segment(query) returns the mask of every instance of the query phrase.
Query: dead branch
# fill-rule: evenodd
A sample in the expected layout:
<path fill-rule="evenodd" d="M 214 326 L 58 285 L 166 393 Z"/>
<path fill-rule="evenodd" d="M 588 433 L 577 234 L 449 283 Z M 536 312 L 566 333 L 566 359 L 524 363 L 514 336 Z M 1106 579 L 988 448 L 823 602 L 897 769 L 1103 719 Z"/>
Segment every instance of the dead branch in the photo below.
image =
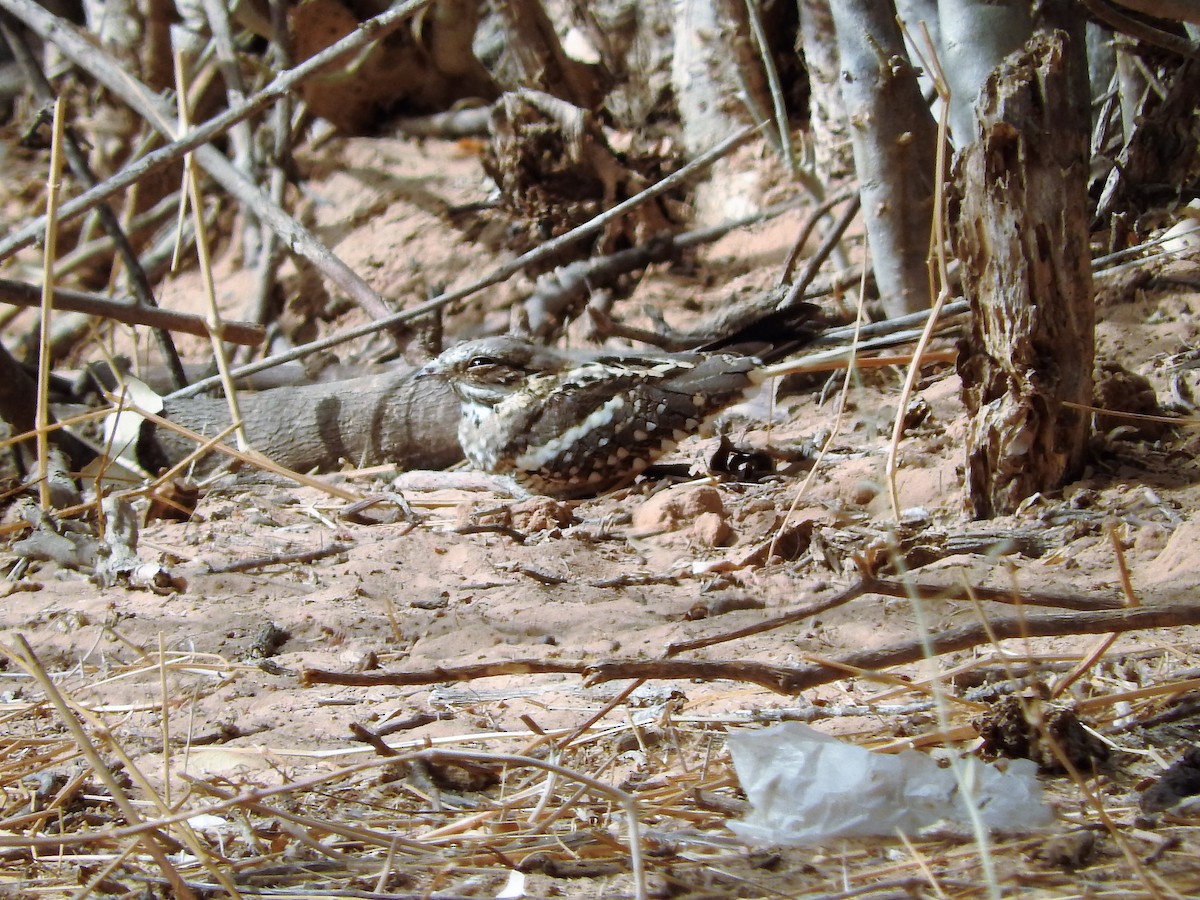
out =
<path fill-rule="evenodd" d="M 1123 608 L 1124 602 L 1118 595 L 1109 598 L 1046 592 L 1022 592 L 961 584 L 941 585 L 924 582 L 910 582 L 869 577 L 826 599 L 814 601 L 788 613 L 731 632 L 669 644 L 665 655 L 671 656 L 725 642 L 751 636 L 790 625 L 841 606 L 865 594 L 873 594 L 918 600 L 949 600 L 968 601 L 975 600 L 1020 606 L 1045 607 L 1079 610 L 1106 610 Z"/>
<path fill-rule="evenodd" d="M 204 143 L 193 150 L 196 161 L 236 199 L 279 235 L 284 244 L 313 263 L 324 275 L 374 319 L 386 317 L 391 310 L 376 291 L 302 225 L 272 200 L 244 173 L 239 170 L 215 147 Z M 68 22 L 46 11 L 32 0 L 0 0 L 0 6 L 8 11 L 128 104 L 168 140 L 174 140 L 175 112 L 170 105 L 127 71 L 104 49 L 93 44 Z M 412 0 L 389 12 L 413 15 L 430 0 Z"/>
<path fill-rule="evenodd" d="M 994 640 L 1114 633 L 1200 624 L 1200 606 L 1187 601 L 1117 609 L 1097 609 L 1085 612 L 1025 616 L 1017 615 L 959 626 L 930 637 L 935 654 L 940 655 L 989 644 Z M 920 637 L 878 649 L 848 654 L 828 664 L 818 663 L 797 667 L 781 685 L 783 693 L 794 693 L 839 679 L 852 671 L 869 672 L 918 661 L 925 657 L 924 642 Z M 591 681 L 602 680 L 591 674 Z"/>
<path fill-rule="evenodd" d="M 803 249 L 812 233 L 823 218 L 827 217 L 835 206 L 853 197 L 859 197 L 859 206 L 862 202 L 856 187 L 840 191 L 820 203 L 810 211 L 808 217 L 802 226 L 784 263 L 780 279 L 780 285 L 788 284 L 796 264 Z"/>
<path fill-rule="evenodd" d="M 442 469 L 463 458 L 457 437 L 459 401 L 439 379 L 413 380 L 405 370 L 341 381 L 297 386 L 240 394 L 240 408 L 250 445 L 277 463 L 294 471 L 331 471 L 346 463 L 357 467 L 389 463 L 399 467 Z M 163 416 L 195 433 L 216 435 L 229 426 L 228 406 L 222 398 L 166 398 Z M 139 461 L 150 471 L 173 465 L 196 449 L 194 442 L 165 428 L 146 425 L 138 446 Z"/>
<path fill-rule="evenodd" d="M 410 686 L 509 675 L 542 674 L 582 674 L 587 688 L 606 681 L 626 679 L 657 680 L 726 680 L 756 684 L 780 694 L 791 695 L 850 676 L 867 677 L 882 670 L 926 659 L 926 640 L 918 637 L 880 648 L 849 653 L 835 659 L 798 666 L 782 666 L 743 660 L 721 661 L 662 659 L 611 659 L 594 663 L 527 659 L 393 673 L 343 673 L 304 668 L 300 682 L 306 686 L 323 683 L 356 686 Z M 1200 606 L 1186 600 L 1139 607 L 1044 615 L 1017 615 L 959 626 L 928 637 L 937 656 L 1007 639 L 1112 633 L 1200 624 Z"/>
<path fill-rule="evenodd" d="M 489 134 L 490 106 L 457 109 L 422 116 L 402 117 L 392 122 L 391 127 L 395 132 L 414 137 L 438 138 L 448 140 L 453 140 L 465 137 L 485 137 Z"/>
<path fill-rule="evenodd" d="M 147 274 L 141 264 L 134 248 L 116 215 L 108 204 L 102 203 L 96 208 L 102 227 L 111 240 L 124 267 L 131 287 L 140 305 L 153 308 L 158 306 Z M 20 31 L 12 27 L 6 17 L 0 20 L 0 31 L 11 50 L 35 96 L 44 107 L 53 104 L 55 94 L 35 55 Z M 65 129 L 64 134 L 64 150 L 73 175 L 86 188 L 95 187 L 97 180 L 72 129 Z M 154 337 L 176 388 L 184 387 L 187 382 L 182 364 L 169 331 L 162 327 L 154 327 Z"/>
<path fill-rule="evenodd" d="M 105 317 L 124 323 L 143 325 L 207 338 L 209 334 L 207 323 L 202 317 L 133 302 L 116 300 L 88 292 L 56 287 L 54 291 L 54 307 L 58 309 Z M 26 307 L 36 307 L 41 305 L 41 288 L 32 285 L 0 278 L 0 302 Z M 261 326 L 243 322 L 223 321 L 222 338 L 228 342 L 255 347 L 264 339 L 265 329 Z"/>
<path fill-rule="evenodd" d="M 233 377 L 240 378 L 338 345 L 347 341 L 373 334 L 403 322 L 422 317 L 451 303 L 472 295 L 490 286 L 504 281 L 527 268 L 554 257 L 570 244 L 601 231 L 610 223 L 646 202 L 682 184 L 738 147 L 762 128 L 762 124 L 741 129 L 682 167 L 644 190 L 567 232 L 536 247 L 499 266 L 475 282 L 446 292 L 420 305 L 388 315 L 383 318 L 318 339 L 298 348 L 274 355 L 236 369 L 231 373 Z M 196 395 L 217 385 L 220 379 L 209 378 L 174 393 L 172 397 L 179 398 Z M 0 0 L 1 5 L 12 0 Z"/>
<path fill-rule="evenodd" d="M 64 223 L 83 214 L 144 178 L 147 174 L 180 159 L 185 155 L 229 130 L 235 124 L 257 114 L 288 95 L 298 84 L 350 53 L 373 41 L 380 40 L 433 0 L 411 0 L 363 23 L 346 37 L 293 68 L 283 72 L 247 101 L 193 128 L 164 147 L 149 154 L 82 194 L 63 203 L 58 211 L 59 222 Z M 45 216 L 41 216 L 12 231 L 0 244 L 0 261 L 39 240 L 45 229 Z M 54 22 L 55 29 L 67 27 Z"/>
<path fill-rule="evenodd" d="M 781 308 L 793 306 L 801 302 L 807 290 L 812 284 L 821 266 L 836 248 L 846 230 L 861 209 L 861 194 L 857 194 L 852 197 L 834 223 L 817 250 L 806 262 L 804 269 L 790 286 L 785 297 L 780 303 Z M 792 261 L 790 257 L 785 264 L 784 279 L 788 277 Z M 802 238 L 797 241 L 797 248 L 801 247 Z M 811 221 L 815 224 L 817 220 L 815 216 Z"/>
<path fill-rule="evenodd" d="M 438 667 L 406 673 L 376 672 L 338 672 L 307 668 L 302 670 L 300 678 L 302 686 L 311 686 L 315 684 L 335 684 L 349 686 L 388 686 L 434 684 L 444 682 L 467 681 L 483 678 L 510 675 L 543 674 L 584 674 L 588 667 L 587 663 L 530 659 L 521 659 L 452 667 Z"/>
<path fill-rule="evenodd" d="M 860 582 L 826 599 L 814 601 L 788 613 L 739 629 L 697 639 L 672 643 L 666 648 L 665 655 L 669 657 L 716 644 L 739 639 L 790 625 L 841 606 L 863 595 L 866 591 L 864 582 Z"/>
<path fill-rule="evenodd" d="M 1122 12 L 1120 7 L 1125 6 L 1136 9 L 1145 6 L 1141 11 L 1157 15 L 1167 14 L 1154 4 L 1123 2 L 1118 5 L 1106 0 L 1083 0 L 1083 5 L 1100 20 L 1117 32 L 1122 32 L 1150 45 L 1160 47 L 1185 58 L 1200 59 L 1200 45 Z M 1189 10 L 1191 20 L 1197 16 L 1193 5 Z M 1171 10 L 1169 14 L 1175 16 L 1175 10 Z"/>

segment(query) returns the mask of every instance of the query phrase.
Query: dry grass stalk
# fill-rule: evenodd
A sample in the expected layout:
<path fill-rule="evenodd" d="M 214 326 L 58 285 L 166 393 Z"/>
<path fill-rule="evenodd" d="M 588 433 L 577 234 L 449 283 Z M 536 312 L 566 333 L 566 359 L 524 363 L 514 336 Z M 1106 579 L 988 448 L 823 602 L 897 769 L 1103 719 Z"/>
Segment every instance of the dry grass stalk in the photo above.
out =
<path fill-rule="evenodd" d="M 237 389 L 230 374 L 230 365 L 224 342 L 224 326 L 217 301 L 215 281 L 213 277 L 210 245 L 204 213 L 204 198 L 201 192 L 193 154 L 184 157 L 184 188 L 181 192 L 180 217 L 184 215 L 185 198 L 192 211 L 193 225 L 199 268 L 207 304 L 208 316 L 206 321 L 210 343 L 228 407 L 239 451 L 246 453 L 251 450 L 239 406 Z M 174 57 L 180 127 L 184 132 L 191 127 L 187 88 L 188 82 L 183 51 L 177 49 Z"/>
<path fill-rule="evenodd" d="M 46 224 L 43 256 L 42 289 L 39 324 L 40 328 L 36 412 L 36 438 L 39 499 L 43 510 L 49 511 L 52 507 L 50 482 L 48 478 L 49 466 L 49 380 L 51 364 L 50 353 L 50 329 L 54 295 L 54 264 L 57 254 L 57 213 L 63 167 L 62 143 L 63 139 L 65 99 L 59 96 L 54 103 L 51 151 L 47 183 Z"/>
<path fill-rule="evenodd" d="M 0 848 L 11 861 L 13 850 L 38 846 L 41 859 L 69 864 L 78 859 L 96 859 L 89 885 L 125 882 L 148 862 L 134 836 L 166 832 L 198 811 L 244 824 L 219 840 L 214 831 L 196 835 L 209 847 L 209 863 L 238 878 L 237 889 L 246 897 L 267 886 L 340 891 L 366 876 L 376 891 L 406 897 L 404 885 L 452 888 L 461 879 L 518 868 L 537 878 L 544 859 L 559 859 L 587 877 L 579 886 L 606 884 L 605 895 L 638 894 L 629 876 L 631 847 L 609 836 L 626 796 L 636 803 L 642 830 L 654 847 L 664 840 L 683 841 L 687 857 L 669 856 L 672 872 L 752 888 L 757 896 L 797 890 L 781 879 L 789 870 L 747 870 L 745 854 L 728 844 L 722 826 L 730 812 L 703 808 L 701 796 L 734 798 L 727 765 L 711 757 L 712 724 L 674 719 L 675 741 L 656 750 L 640 733 L 644 724 L 619 717 L 576 743 L 565 744 L 556 763 L 533 759 L 522 749 L 504 749 L 538 735 L 458 735 L 434 750 L 399 746 L 397 756 L 372 758 L 301 777 L 290 776 L 276 787 L 221 785 L 193 779 L 184 808 L 142 819 L 136 826 L 39 836 L 13 834 L 21 820 L 4 820 Z M 968 897 L 980 874 L 977 845 L 959 836 L 944 834 L 897 842 L 905 857 L 885 863 L 869 846 L 853 843 L 806 854 L 818 873 L 831 863 L 845 880 L 838 891 L 809 880 L 805 896 L 853 896 L 866 892 L 925 888 L 948 897 Z M 1095 802 L 1074 814 L 1075 820 L 1113 826 L 1126 846 L 1121 867 L 1110 869 L 1104 884 L 1131 897 L 1186 895 L 1195 887 L 1195 877 L 1162 878 L 1141 863 L 1150 834 L 1129 829 L 1122 812 L 1109 810 L 1084 778 L 1069 789 Z M 381 803 L 379 774 L 409 763 L 475 765 L 505 771 L 506 790 L 473 795 L 475 808 L 454 806 L 454 794 L 408 792 L 404 781 Z M 144 679 L 149 706 L 161 706 L 162 674 L 199 667 L 208 673 L 230 668 L 219 660 L 151 652 L 111 677 Z M 630 792 L 613 792 L 608 781 L 617 777 L 615 742 L 627 734 L 661 776 Z M 14 741 L 0 777 L 9 783 L 26 771 L 47 770 L 78 750 L 60 739 L 35 746 L 25 738 L 25 747 L 40 751 L 16 761 Z M 998 840 L 991 848 L 1001 872 L 1019 872 L 1018 864 L 1045 839 Z M 177 870 L 191 892 L 218 888 L 220 882 L 199 856 Z M 1079 887 L 1074 877 L 1054 877 L 1053 869 L 1039 879 L 1039 896 L 1067 898 Z M 954 737 L 967 733 L 960 718 L 972 714 L 965 706 L 945 708 Z M 855 740 L 866 740 L 880 731 L 879 719 L 864 722 Z M 996 876 L 1006 896 L 1019 887 L 1012 874 Z M 1164 683 L 1143 696 L 1167 699 L 1173 689 Z M 587 791 L 598 791 L 619 803 L 596 805 Z M 262 748 L 278 762 L 289 758 L 287 748 Z M 537 765 L 537 775 L 518 779 L 515 767 Z M 654 885 L 660 863 L 646 861 L 649 885 Z M 1127 692 L 1092 698 L 1095 707 Z M 461 751 L 449 748 L 454 741 L 481 748 Z M 55 719 L 25 719 L 26 728 L 39 721 L 53 727 Z M 101 695 L 104 680 L 88 685 L 92 694 Z M 1178 834 L 1194 841 L 1195 826 Z"/>

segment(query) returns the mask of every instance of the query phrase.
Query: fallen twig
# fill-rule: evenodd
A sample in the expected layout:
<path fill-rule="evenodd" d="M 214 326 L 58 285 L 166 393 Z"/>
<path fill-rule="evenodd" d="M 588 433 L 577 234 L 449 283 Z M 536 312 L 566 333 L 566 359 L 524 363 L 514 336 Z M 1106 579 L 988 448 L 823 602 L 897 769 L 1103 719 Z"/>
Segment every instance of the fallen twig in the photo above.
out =
<path fill-rule="evenodd" d="M 350 545 L 337 543 L 322 548 L 285 554 L 274 554 L 269 556 L 240 560 L 222 565 L 208 567 L 209 574 L 222 574 L 246 572 L 277 565 L 287 565 L 299 563 L 308 563 L 346 552 L 351 549 Z"/>
<path fill-rule="evenodd" d="M 341 331 L 293 349 L 238 368 L 231 373 L 234 378 L 240 378 L 382 330 L 425 315 L 507 279 L 529 266 L 554 256 L 572 243 L 601 231 L 611 222 L 659 195 L 675 188 L 735 149 L 764 126 L 760 124 L 741 129 L 682 167 L 644 190 L 567 232 L 497 267 L 487 275 L 463 287 L 447 291 L 420 305 L 394 313 L 366 324 Z M 172 394 L 169 398 L 181 398 L 198 394 L 219 383 L 217 378 L 208 378 Z M 18 0 L 0 0 L 1 4 Z"/>
<path fill-rule="evenodd" d="M 266 105 L 282 94 L 277 77 L 273 94 L 240 115 L 227 114 L 228 120 L 189 148 L 200 163 L 225 189 L 278 234 L 285 245 L 306 258 L 361 307 L 375 318 L 387 317 L 390 310 L 375 290 L 310 232 L 260 190 L 256 184 L 206 141 Z M 174 113 L 170 105 L 119 65 L 105 50 L 89 41 L 66 21 L 48 12 L 32 0 L 0 0 L 0 5 L 122 99 L 168 139 L 174 142 Z M 382 35 L 387 27 L 395 27 L 427 5 L 430 0 L 410 0 L 361 25 L 355 34 L 362 36 L 353 42 L 347 40 L 337 43 L 337 53 L 318 54 L 322 64 L 294 68 L 285 89 L 345 53 Z M 10 241 L 0 246 L 0 258 L 11 252 Z M 303 76 L 293 74 L 303 69 Z"/>
<path fill-rule="evenodd" d="M 918 638 L 800 666 L 782 666 L 744 660 L 726 661 L 663 659 L 612 659 L 599 662 L 525 659 L 401 672 L 333 672 L 317 669 L 303 669 L 300 682 L 305 685 L 324 683 L 357 686 L 408 686 L 510 675 L 541 674 L 579 674 L 587 686 L 618 679 L 666 680 L 681 679 L 746 681 L 788 696 L 853 674 L 866 678 L 880 670 L 925 659 L 925 641 Z M 674 644 L 666 652 L 672 654 L 792 624 L 870 593 L 926 599 L 978 599 L 1017 605 L 1052 606 L 1072 610 L 1071 614 L 1015 615 L 951 628 L 929 638 L 935 653 L 939 655 L 1006 639 L 1130 631 L 1200 624 L 1200 607 L 1187 602 L 1158 603 L 1140 607 L 1123 607 L 1121 599 L 1091 598 L 1080 595 L 1017 592 L 967 586 L 943 586 L 868 579 L 834 596 L 765 622 L 712 639 Z"/>
<path fill-rule="evenodd" d="M 205 318 L 158 307 L 147 306 L 133 302 L 116 300 L 93 293 L 54 287 L 54 308 L 109 318 L 123 323 L 143 325 L 208 338 L 209 332 Z M 40 288 L 21 282 L 0 278 L 0 302 L 26 307 L 40 306 Z M 265 329 L 261 326 L 243 322 L 223 321 L 223 336 L 226 341 L 249 346 L 259 345 L 265 337 Z"/>

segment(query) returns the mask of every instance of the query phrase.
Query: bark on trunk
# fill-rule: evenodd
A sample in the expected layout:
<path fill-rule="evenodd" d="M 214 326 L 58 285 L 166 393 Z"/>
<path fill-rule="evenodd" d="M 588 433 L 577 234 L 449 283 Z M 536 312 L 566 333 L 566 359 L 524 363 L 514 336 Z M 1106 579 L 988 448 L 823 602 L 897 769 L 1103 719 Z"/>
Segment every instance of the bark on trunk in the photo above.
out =
<path fill-rule="evenodd" d="M 840 90 L 840 65 L 829 0 L 798 0 L 800 20 L 800 38 L 801 50 L 809 77 L 810 93 L 809 115 L 816 171 L 832 181 L 853 174 L 853 158 L 850 139 L 850 128 Z"/>
<path fill-rule="evenodd" d="M 277 463 L 299 472 L 335 470 L 344 462 L 356 467 L 392 463 L 404 468 L 441 469 L 463 459 L 457 438 L 460 404 L 446 383 L 438 379 L 413 380 L 408 372 L 389 373 L 336 382 L 281 388 L 239 395 L 239 403 L 251 446 Z M 163 415 L 178 424 L 202 434 L 213 435 L 228 427 L 228 406 L 223 398 L 185 398 L 166 401 Z M 194 450 L 194 443 L 162 427 L 145 429 L 138 448 L 140 462 L 151 471 L 175 463 Z M 213 452 L 201 466 L 202 470 L 229 458 Z"/>
<path fill-rule="evenodd" d="M 1009 513 L 1034 492 L 1054 490 L 1078 474 L 1083 464 L 1090 416 L 1065 404 L 1091 401 L 1094 316 L 1086 198 L 1088 107 L 1073 101 L 1075 92 L 1065 33 L 1057 31 L 1033 37 L 1023 54 L 1011 58 L 986 81 L 980 101 L 976 137 L 957 162 L 950 213 L 965 289 L 974 313 L 972 329 L 959 351 L 965 404 L 972 419 L 967 438 L 967 493 L 971 512 L 978 518 Z"/>
<path fill-rule="evenodd" d="M 744 26 L 744 16 L 734 21 L 726 20 L 720 0 L 673 0 L 672 6 L 676 19 L 673 48 L 672 79 L 685 149 L 689 155 L 697 155 L 717 143 L 752 117 L 746 113 L 745 103 L 736 96 L 741 77 L 737 55 L 730 48 L 739 37 L 739 26 Z"/>
<path fill-rule="evenodd" d="M 940 26 L 941 62 L 951 89 L 950 106 L 950 124 L 954 145 L 959 148 L 963 147 L 973 138 L 976 128 L 975 104 L 986 78 L 1009 54 L 1021 48 L 1033 31 L 1033 18 L 1028 0 L 938 0 Z"/>
<path fill-rule="evenodd" d="M 579 107 L 595 111 L 602 98 L 602 92 L 594 76 L 587 67 L 567 56 L 540 0 L 506 0 L 495 5 L 520 79 L 519 87 L 545 92 Z"/>
<path fill-rule="evenodd" d="M 842 94 L 851 125 L 855 167 L 861 186 L 862 206 L 876 280 L 886 312 L 894 317 L 928 308 L 930 300 L 927 262 L 932 220 L 932 201 L 937 129 L 923 99 L 897 23 L 894 5 L 876 0 L 840 0 L 832 6 L 842 70 Z"/>

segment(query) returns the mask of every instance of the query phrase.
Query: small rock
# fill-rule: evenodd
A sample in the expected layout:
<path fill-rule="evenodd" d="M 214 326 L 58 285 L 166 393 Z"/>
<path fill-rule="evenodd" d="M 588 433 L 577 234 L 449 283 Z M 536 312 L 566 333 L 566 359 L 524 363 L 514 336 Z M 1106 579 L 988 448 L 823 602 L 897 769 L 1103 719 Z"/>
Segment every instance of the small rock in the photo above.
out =
<path fill-rule="evenodd" d="M 649 499 L 633 514 L 633 526 L 636 533 L 645 534 L 679 531 L 689 527 L 704 513 L 712 513 L 724 519 L 725 511 L 720 492 L 712 486 L 702 486 L 663 490 Z"/>
<path fill-rule="evenodd" d="M 860 480 L 853 486 L 850 499 L 853 504 L 860 506 L 864 506 L 870 503 L 877 496 L 881 493 L 881 486 L 877 482 L 865 480 Z"/>
<path fill-rule="evenodd" d="M 1069 870 L 1074 870 L 1082 868 L 1089 864 L 1096 848 L 1096 837 L 1094 832 L 1087 830 L 1080 830 L 1049 838 L 1034 850 L 1033 857 L 1054 866 Z"/>
<path fill-rule="evenodd" d="M 547 497 L 534 497 L 514 504 L 510 507 L 512 526 L 523 533 L 530 534 L 568 526 L 576 522 L 572 505 Z"/>
<path fill-rule="evenodd" d="M 732 536 L 732 530 L 723 516 L 714 512 L 706 512 L 699 515 L 692 526 L 691 532 L 696 541 L 708 547 L 717 547 L 726 545 Z"/>

